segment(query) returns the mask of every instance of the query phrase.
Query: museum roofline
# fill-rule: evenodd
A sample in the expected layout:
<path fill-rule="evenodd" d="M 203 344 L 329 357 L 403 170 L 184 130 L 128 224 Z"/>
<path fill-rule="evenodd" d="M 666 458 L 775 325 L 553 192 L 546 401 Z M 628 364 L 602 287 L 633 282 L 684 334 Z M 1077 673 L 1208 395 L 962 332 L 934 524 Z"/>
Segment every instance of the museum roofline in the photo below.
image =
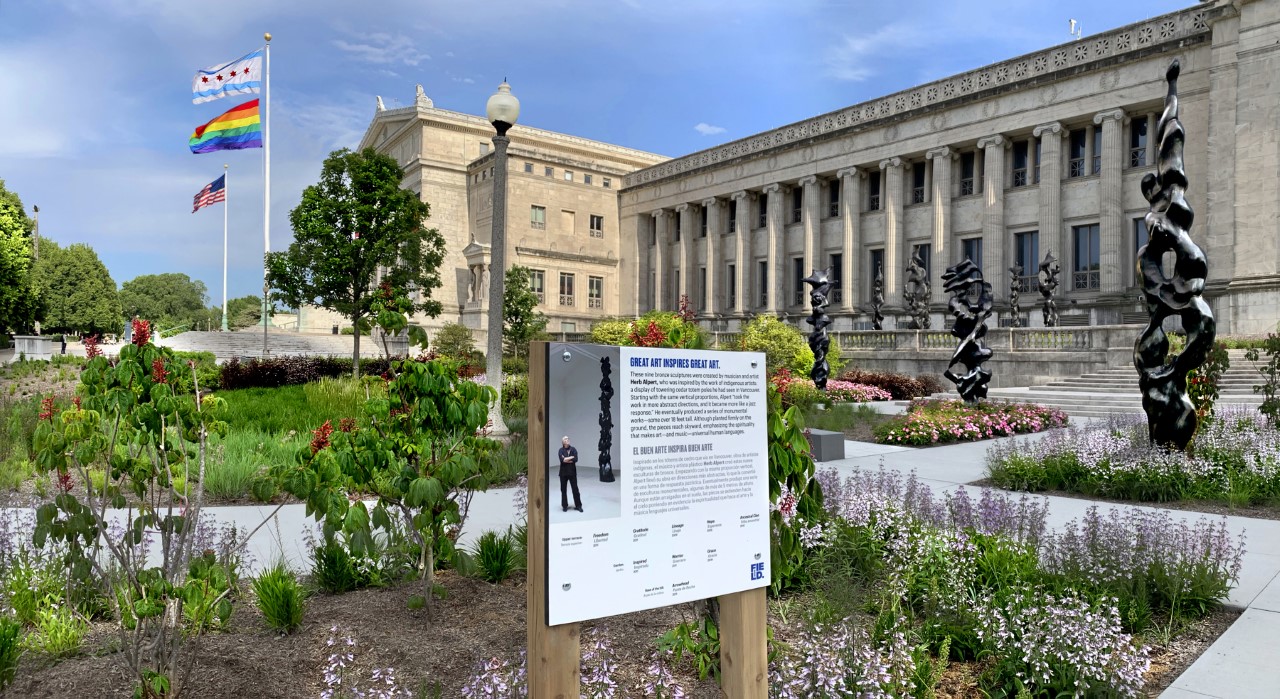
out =
<path fill-rule="evenodd" d="M 680 177 L 708 168 L 757 157 L 771 151 L 814 140 L 828 138 L 966 102 L 976 98 L 998 94 L 1023 83 L 1038 84 L 1070 76 L 1099 63 L 1113 63 L 1119 57 L 1145 55 L 1153 49 L 1207 35 L 1214 20 L 1227 11 L 1223 6 L 1202 2 L 1197 5 L 936 80 L 682 156 L 634 172 L 624 177 L 621 191 Z"/>

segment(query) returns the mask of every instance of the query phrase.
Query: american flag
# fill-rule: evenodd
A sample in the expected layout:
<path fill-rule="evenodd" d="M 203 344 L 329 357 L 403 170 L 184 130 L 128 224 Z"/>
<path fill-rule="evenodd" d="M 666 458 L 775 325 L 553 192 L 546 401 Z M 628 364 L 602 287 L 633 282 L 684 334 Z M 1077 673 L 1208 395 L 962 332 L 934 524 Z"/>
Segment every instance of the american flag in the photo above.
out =
<path fill-rule="evenodd" d="M 193 213 L 197 212 L 200 208 L 225 201 L 225 174 L 204 187 L 194 198 L 193 205 Z"/>

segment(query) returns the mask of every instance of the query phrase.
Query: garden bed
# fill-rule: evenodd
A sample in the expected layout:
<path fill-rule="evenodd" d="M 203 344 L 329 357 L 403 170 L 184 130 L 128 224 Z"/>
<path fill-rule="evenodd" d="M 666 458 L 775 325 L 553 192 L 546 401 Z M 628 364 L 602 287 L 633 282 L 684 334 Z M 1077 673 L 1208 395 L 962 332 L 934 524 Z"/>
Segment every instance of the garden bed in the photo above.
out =
<path fill-rule="evenodd" d="M 972 405 L 960 400 L 923 399 L 912 401 L 905 414 L 892 417 L 875 428 L 875 442 L 906 446 L 931 446 L 960 442 L 967 442 L 1041 431 L 1067 425 L 1068 417 L 1063 411 L 1032 404 L 996 401 L 983 401 Z"/>
<path fill-rule="evenodd" d="M 1103 427 L 1065 429 L 1033 444 L 997 445 L 988 452 L 987 469 L 990 482 L 1002 488 L 1035 492 L 1060 491 L 1121 500 L 1167 503 L 1171 506 L 1220 512 L 1220 508 L 1253 508 L 1246 515 L 1274 518 L 1280 504 L 1280 430 L 1255 409 L 1233 406 L 1219 407 L 1212 419 L 1202 423 L 1188 453 L 1167 450 L 1150 445 L 1144 416 L 1113 416 Z"/>

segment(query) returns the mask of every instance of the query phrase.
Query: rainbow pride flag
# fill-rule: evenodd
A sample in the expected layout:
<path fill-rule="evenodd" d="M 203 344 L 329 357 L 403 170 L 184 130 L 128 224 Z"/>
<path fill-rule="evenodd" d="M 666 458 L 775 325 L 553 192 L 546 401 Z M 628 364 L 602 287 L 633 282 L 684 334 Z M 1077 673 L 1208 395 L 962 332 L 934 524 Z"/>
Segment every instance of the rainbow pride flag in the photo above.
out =
<path fill-rule="evenodd" d="M 233 108 L 203 125 L 196 128 L 189 141 L 190 150 L 194 153 L 204 153 L 225 150 L 256 148 L 263 147 L 263 137 L 259 106 L 259 100 L 255 99 Z"/>

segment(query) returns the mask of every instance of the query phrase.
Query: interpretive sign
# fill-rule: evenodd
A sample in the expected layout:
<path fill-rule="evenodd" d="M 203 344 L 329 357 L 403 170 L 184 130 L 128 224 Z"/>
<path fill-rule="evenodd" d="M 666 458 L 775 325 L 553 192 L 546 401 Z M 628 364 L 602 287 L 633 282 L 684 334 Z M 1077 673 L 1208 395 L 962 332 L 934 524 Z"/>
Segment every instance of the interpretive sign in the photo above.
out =
<path fill-rule="evenodd" d="M 546 624 L 553 626 L 766 587 L 770 579 L 769 513 L 765 357 L 758 353 L 623 347 L 548 342 L 546 364 L 546 523 Z"/>

